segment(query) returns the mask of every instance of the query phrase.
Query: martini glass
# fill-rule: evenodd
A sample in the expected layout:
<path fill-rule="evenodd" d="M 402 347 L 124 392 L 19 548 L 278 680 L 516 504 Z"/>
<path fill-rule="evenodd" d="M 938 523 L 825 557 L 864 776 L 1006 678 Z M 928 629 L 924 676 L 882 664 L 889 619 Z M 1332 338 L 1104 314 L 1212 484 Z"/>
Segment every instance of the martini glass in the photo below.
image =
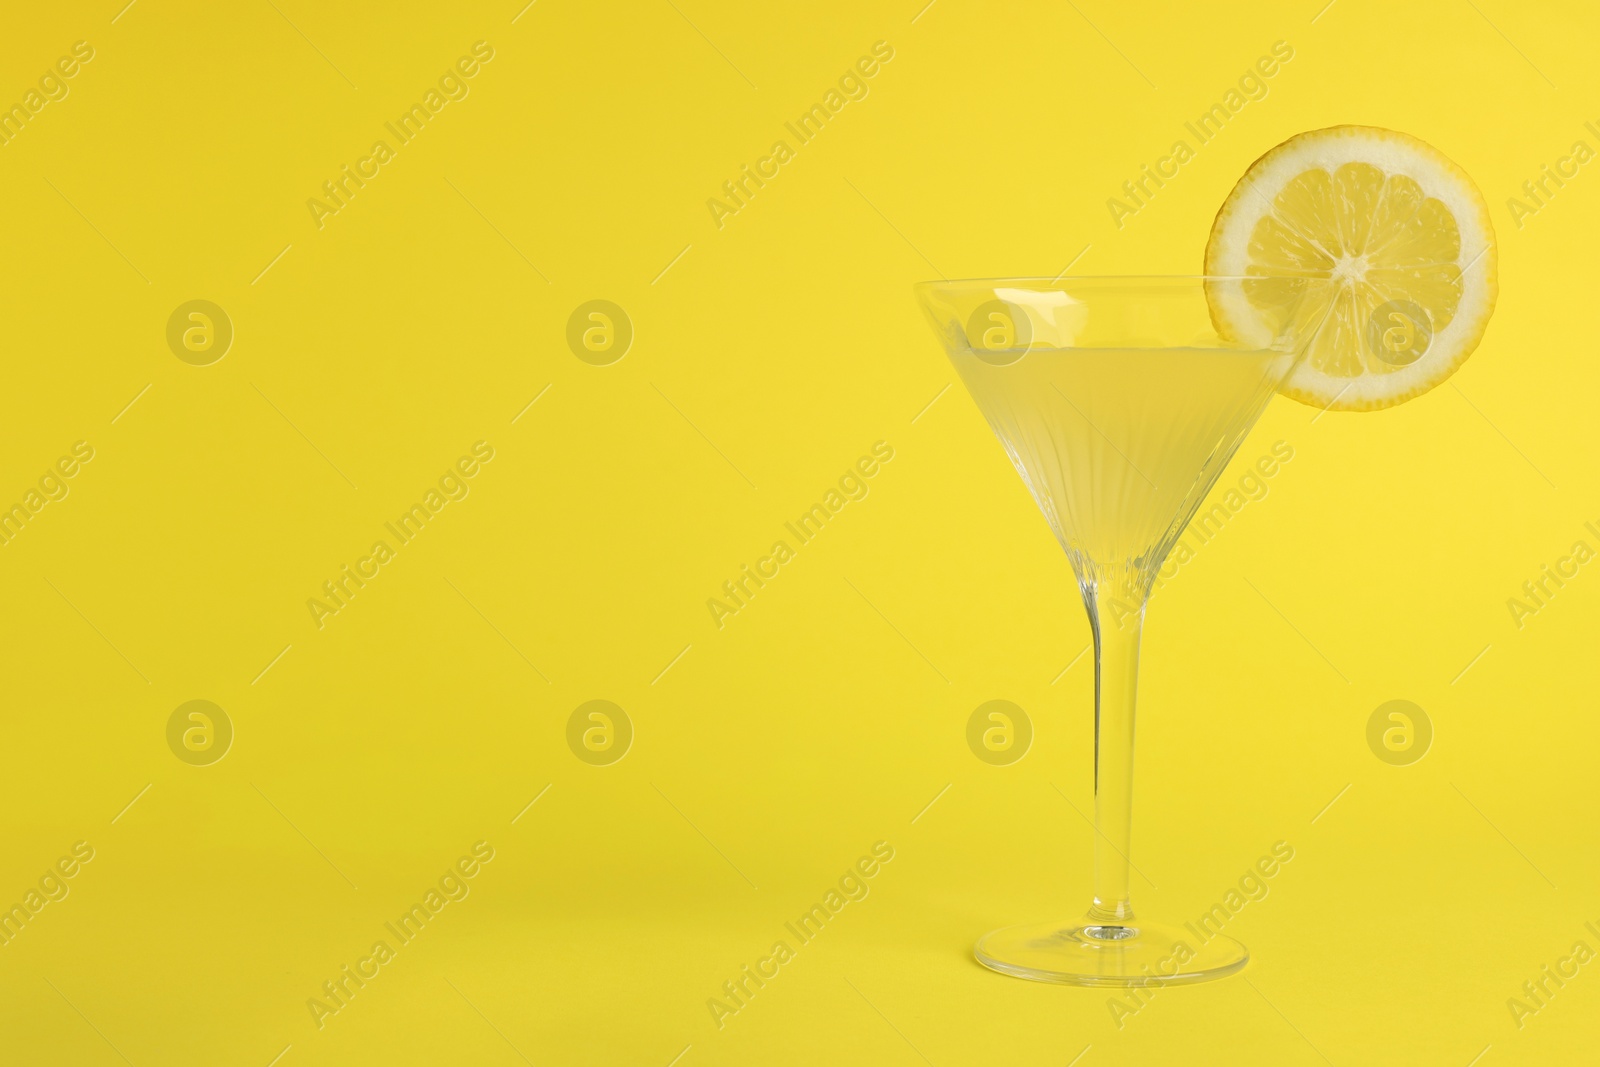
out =
<path fill-rule="evenodd" d="M 936 282 L 918 285 L 917 295 L 963 380 L 1071 561 L 1092 631 L 1095 656 L 1095 860 L 1092 904 L 1081 917 L 996 929 L 976 945 L 977 960 L 996 971 L 1040 981 L 1079 985 L 1144 986 L 1199 982 L 1238 971 L 1249 958 L 1244 946 L 1220 934 L 1147 921 L 1132 910 L 1129 886 L 1134 727 L 1140 640 L 1145 608 L 1158 568 L 1296 360 L 1294 311 L 1299 282 L 1291 279 L 1178 277 L 1100 277 Z M 1209 314 L 1213 303 L 1252 308 L 1258 327 L 1247 340 L 1220 338 Z"/>

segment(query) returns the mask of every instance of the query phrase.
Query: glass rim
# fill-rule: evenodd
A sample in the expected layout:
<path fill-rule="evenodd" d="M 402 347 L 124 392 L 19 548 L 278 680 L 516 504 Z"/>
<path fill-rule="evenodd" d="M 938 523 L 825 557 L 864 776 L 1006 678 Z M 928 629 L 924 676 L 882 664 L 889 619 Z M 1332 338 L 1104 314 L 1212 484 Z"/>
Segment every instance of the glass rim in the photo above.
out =
<path fill-rule="evenodd" d="M 1074 305 L 1097 322 L 1092 332 L 1101 335 L 1112 329 L 1126 335 L 1133 319 L 1140 320 L 1140 337 L 1156 327 L 1155 319 L 1171 319 L 1177 310 L 1198 312 L 1192 323 L 1167 322 L 1157 331 L 1188 338 L 1190 328 L 1216 332 L 1221 349 L 1295 351 L 1299 334 L 1292 330 L 1305 276 L 1289 273 L 1234 275 L 1202 274 L 1118 274 L 929 280 L 914 283 L 911 294 L 949 349 L 954 349 L 969 317 L 998 300 L 1002 304 L 1064 303 Z M 1256 323 L 1252 318 L 1240 337 L 1224 336 L 1218 323 L 1219 309 L 1225 310 L 1248 297 L 1255 285 L 1287 282 L 1292 302 L 1284 307 L 1286 314 Z M 1107 342 L 1097 347 L 1120 348 L 1149 346 Z M 1080 342 L 1057 347 L 1085 347 Z"/>

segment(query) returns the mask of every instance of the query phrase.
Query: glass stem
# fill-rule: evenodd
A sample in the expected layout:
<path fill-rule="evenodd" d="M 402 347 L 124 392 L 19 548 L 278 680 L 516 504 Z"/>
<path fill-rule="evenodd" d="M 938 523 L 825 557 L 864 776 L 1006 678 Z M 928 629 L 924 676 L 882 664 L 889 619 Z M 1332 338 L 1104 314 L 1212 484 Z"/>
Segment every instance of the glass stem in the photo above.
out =
<path fill-rule="evenodd" d="M 1136 597 L 1136 606 L 1103 587 L 1084 597 L 1094 635 L 1096 667 L 1095 743 L 1095 845 L 1094 900 L 1089 916 L 1097 922 L 1115 925 L 1131 923 L 1133 916 L 1129 886 L 1133 764 L 1139 652 L 1145 603 L 1143 596 Z"/>

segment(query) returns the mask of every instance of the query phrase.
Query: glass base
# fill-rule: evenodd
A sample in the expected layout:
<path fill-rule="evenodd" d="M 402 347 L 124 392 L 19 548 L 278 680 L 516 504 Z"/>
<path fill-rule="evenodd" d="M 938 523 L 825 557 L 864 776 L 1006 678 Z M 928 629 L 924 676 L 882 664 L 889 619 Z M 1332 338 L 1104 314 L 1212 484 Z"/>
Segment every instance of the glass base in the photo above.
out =
<path fill-rule="evenodd" d="M 975 949 L 976 960 L 988 968 L 1006 974 L 1036 981 L 1082 986 L 1138 987 L 1197 983 L 1223 977 L 1244 968 L 1249 953 L 1241 943 L 1217 934 L 1202 941 L 1191 929 L 1135 920 L 1127 925 L 1109 925 L 1086 918 L 1062 922 L 1026 924 L 993 931 L 979 940 Z"/>

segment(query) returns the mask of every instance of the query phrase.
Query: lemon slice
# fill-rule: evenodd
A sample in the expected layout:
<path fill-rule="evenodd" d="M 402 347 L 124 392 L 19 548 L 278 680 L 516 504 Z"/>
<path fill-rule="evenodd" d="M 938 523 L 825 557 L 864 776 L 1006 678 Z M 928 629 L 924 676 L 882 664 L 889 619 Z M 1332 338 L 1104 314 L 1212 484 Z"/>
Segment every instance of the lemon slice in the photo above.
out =
<path fill-rule="evenodd" d="M 1381 128 L 1345 125 L 1298 134 L 1266 153 L 1248 169 L 1218 212 L 1206 251 L 1205 274 L 1259 279 L 1211 289 L 1213 320 L 1223 336 L 1246 339 L 1261 333 L 1277 312 L 1292 308 L 1298 336 L 1309 349 L 1280 392 L 1305 403 L 1335 410 L 1373 410 L 1395 405 L 1431 389 L 1449 377 L 1481 341 L 1496 298 L 1496 245 L 1486 203 L 1471 179 L 1442 153 L 1414 137 Z"/>

